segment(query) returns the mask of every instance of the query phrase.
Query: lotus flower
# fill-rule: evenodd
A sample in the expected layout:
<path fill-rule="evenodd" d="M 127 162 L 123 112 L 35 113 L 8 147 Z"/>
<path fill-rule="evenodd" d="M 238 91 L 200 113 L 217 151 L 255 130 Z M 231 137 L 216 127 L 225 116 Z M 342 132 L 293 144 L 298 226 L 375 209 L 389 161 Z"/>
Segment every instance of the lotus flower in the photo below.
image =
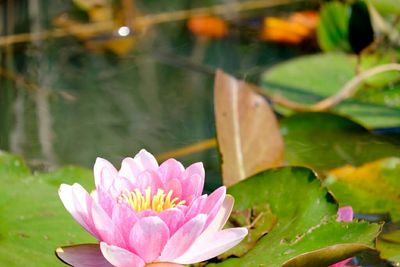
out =
<path fill-rule="evenodd" d="M 353 210 L 351 206 L 347 206 L 339 208 L 337 215 L 337 221 L 351 222 L 353 219 Z M 332 267 L 344 267 L 348 266 L 347 263 L 351 262 L 351 258 L 339 262 L 329 266 Z"/>
<path fill-rule="evenodd" d="M 226 194 L 226 188 L 222 186 L 209 195 L 202 195 L 205 174 L 202 163 L 195 163 L 185 169 L 180 162 L 170 158 L 159 166 L 153 155 L 142 149 L 134 158 L 127 158 L 122 161 L 122 168 L 118 171 L 107 161 L 98 157 L 94 167 L 94 174 L 96 189 L 90 194 L 79 184 L 68 185 L 62 184 L 59 190 L 59 195 L 65 207 L 82 227 L 97 239 L 100 243 L 64 247 L 57 249 L 56 253 L 59 258 L 70 265 L 83 267 L 96 266 L 105 267 L 180 266 L 176 264 L 191 264 L 207 260 L 224 252 L 239 243 L 247 234 L 247 228 L 236 228 L 222 229 L 230 214 L 233 206 L 233 198 Z"/>

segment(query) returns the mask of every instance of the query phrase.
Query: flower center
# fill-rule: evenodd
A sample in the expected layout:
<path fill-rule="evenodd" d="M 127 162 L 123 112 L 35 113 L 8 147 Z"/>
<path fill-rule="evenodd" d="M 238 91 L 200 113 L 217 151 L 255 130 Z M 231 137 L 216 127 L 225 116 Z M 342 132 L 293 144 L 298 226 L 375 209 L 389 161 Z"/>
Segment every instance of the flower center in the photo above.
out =
<path fill-rule="evenodd" d="M 139 189 L 135 189 L 134 191 L 130 192 L 122 193 L 117 200 L 121 203 L 126 203 L 134 210 L 138 212 L 145 210 L 150 209 L 158 213 L 163 211 L 166 209 L 173 208 L 177 206 L 182 205 L 187 202 L 184 200 L 179 201 L 179 198 L 176 197 L 172 199 L 173 190 L 171 190 L 166 194 L 163 189 L 158 189 L 156 194 L 153 196 L 151 196 L 151 188 L 149 187 L 145 189 L 145 193 L 144 196 Z"/>

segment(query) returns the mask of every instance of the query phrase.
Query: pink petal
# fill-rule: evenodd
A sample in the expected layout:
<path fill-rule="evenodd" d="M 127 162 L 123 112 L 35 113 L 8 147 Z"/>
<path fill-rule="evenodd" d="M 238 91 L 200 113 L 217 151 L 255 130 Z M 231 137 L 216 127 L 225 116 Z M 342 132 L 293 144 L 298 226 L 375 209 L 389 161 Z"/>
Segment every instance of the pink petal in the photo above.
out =
<path fill-rule="evenodd" d="M 59 194 L 60 198 L 63 203 L 65 208 L 69 211 L 73 218 L 87 231 L 98 239 L 99 237 L 92 221 L 89 210 L 92 200 L 88 193 L 78 184 L 74 184 L 73 186 L 62 184 L 59 189 Z"/>
<path fill-rule="evenodd" d="M 121 167 L 118 173 L 119 176 L 128 179 L 131 183 L 135 183 L 137 178 L 137 175 L 139 175 L 141 171 L 137 170 L 135 166 L 135 162 L 133 158 L 129 157 L 128 157 L 122 160 Z"/>
<path fill-rule="evenodd" d="M 184 177 L 185 180 L 193 175 L 199 175 L 199 176 L 204 178 L 205 174 L 205 172 L 204 167 L 202 162 L 199 162 L 195 163 L 186 168 L 183 175 Z"/>
<path fill-rule="evenodd" d="M 353 210 L 351 206 L 340 207 L 337 213 L 337 221 L 351 222 L 353 219 Z"/>
<path fill-rule="evenodd" d="M 157 170 L 159 166 L 157 162 L 157 161 L 153 155 L 144 149 L 142 149 L 135 155 L 134 160 L 136 164 L 139 169 L 146 170 Z"/>
<path fill-rule="evenodd" d="M 160 165 L 159 170 L 158 170 L 160 174 L 162 181 L 165 183 L 172 179 L 181 177 L 183 173 L 185 170 L 182 164 L 178 161 L 174 159 L 168 159 Z"/>
<path fill-rule="evenodd" d="M 110 187 L 118 173 L 114 166 L 108 161 L 104 159 L 100 158 L 97 158 L 94 167 L 94 172 L 95 182 L 96 188 L 101 186 L 102 187 L 106 190 Z"/>
<path fill-rule="evenodd" d="M 340 207 L 337 213 L 337 221 L 350 222 L 352 221 L 353 217 L 353 210 L 351 206 Z M 351 258 L 345 260 L 332 265 L 329 266 L 331 267 L 343 267 L 352 260 L 351 259 Z"/>
<path fill-rule="evenodd" d="M 158 213 L 152 210 L 148 209 L 149 210 L 145 210 L 137 213 L 136 214 L 139 219 L 147 217 L 156 216 L 157 216 Z"/>
<path fill-rule="evenodd" d="M 98 187 L 96 191 L 97 202 L 104 210 L 110 217 L 112 214 L 113 208 L 116 203 L 116 199 L 114 198 L 108 193 L 103 190 L 102 187 Z"/>
<path fill-rule="evenodd" d="M 129 242 L 129 237 L 131 230 L 134 225 L 138 220 L 138 218 L 136 215 L 128 205 L 124 204 L 118 204 L 114 206 L 114 207 L 112 215 L 112 220 L 114 224 L 118 228 L 126 243 L 127 245 Z"/>
<path fill-rule="evenodd" d="M 187 210 L 185 216 L 185 221 L 188 221 L 193 218 L 197 215 L 202 212 L 203 208 L 206 203 L 207 199 L 207 195 L 202 195 L 194 200 Z"/>
<path fill-rule="evenodd" d="M 142 149 L 134 158 L 126 158 L 123 160 L 119 174 L 127 178 L 132 182 L 136 182 L 135 179 L 139 174 L 146 170 L 149 171 L 156 171 L 158 168 L 158 164 L 156 160 L 153 155 L 146 151 L 147 150 Z"/>
<path fill-rule="evenodd" d="M 181 181 L 182 185 L 182 199 L 184 199 L 190 203 L 192 200 L 192 198 L 199 197 L 202 193 L 204 184 L 205 174 L 203 164 L 201 162 L 190 165 L 187 169 L 186 169 L 183 175 L 183 177 Z"/>
<path fill-rule="evenodd" d="M 151 192 L 153 196 L 155 194 L 157 193 L 157 189 L 161 189 L 163 188 L 163 184 L 160 178 L 156 172 L 152 171 L 143 171 L 138 177 L 135 183 L 133 183 L 133 187 L 141 190 L 143 194 L 147 188 L 151 188 Z"/>
<path fill-rule="evenodd" d="M 83 214 L 82 214 L 76 210 L 74 203 L 74 195 L 72 190 L 72 186 L 64 184 L 61 184 L 61 185 L 58 192 L 60 198 L 63 203 L 64 206 L 67 210 L 78 223 L 88 231 L 90 232 L 90 228 L 89 227 L 86 223 Z"/>
<path fill-rule="evenodd" d="M 181 183 L 179 180 L 179 179 L 174 178 L 169 180 L 165 183 L 164 188 L 165 192 L 167 192 L 167 193 L 171 190 L 173 191 L 172 198 L 174 198 L 176 197 L 181 200 L 182 198 L 182 188 Z"/>
<path fill-rule="evenodd" d="M 155 263 L 147 264 L 146 267 L 185 267 L 185 266 L 177 264 L 171 263 L 166 263 L 160 262 L 162 263 Z"/>
<path fill-rule="evenodd" d="M 227 221 L 231 213 L 234 203 L 234 198 L 230 195 L 226 195 L 226 196 L 222 205 L 220 209 L 215 217 L 202 234 L 202 236 L 205 235 L 212 235 L 216 232 L 222 229 L 225 224 Z"/>
<path fill-rule="evenodd" d="M 212 258 L 226 251 L 241 242 L 248 232 L 247 228 L 230 228 L 214 233 L 214 235 L 206 238 L 199 237 L 185 254 L 174 260 L 173 262 L 181 264 L 191 264 L 207 260 Z"/>
<path fill-rule="evenodd" d="M 184 220 L 184 216 L 182 211 L 176 208 L 170 208 L 158 214 L 158 215 L 166 224 L 168 226 L 170 235 L 172 236 L 181 225 L 183 224 Z"/>
<path fill-rule="evenodd" d="M 214 209 L 215 209 L 217 204 L 219 204 L 219 207 L 218 205 L 217 210 L 219 210 L 225 198 L 226 194 L 226 187 L 224 186 L 222 186 L 217 189 L 211 194 L 207 197 L 206 202 L 203 208 L 203 212 L 208 214 L 209 213 Z"/>
<path fill-rule="evenodd" d="M 134 188 L 133 184 L 127 178 L 120 176 L 118 176 L 114 181 L 110 188 L 109 189 L 109 193 L 116 199 L 123 193 L 127 191 L 131 192 Z"/>
<path fill-rule="evenodd" d="M 113 266 L 118 267 L 141 267 L 146 266 L 144 262 L 140 257 L 133 253 L 122 248 L 115 246 L 111 245 L 107 245 L 105 242 L 101 242 L 100 245 L 101 251 L 103 255 Z"/>
<path fill-rule="evenodd" d="M 174 259 L 181 256 L 183 254 L 190 248 L 198 236 L 202 233 L 207 217 L 205 214 L 200 214 L 195 217 L 189 221 L 176 231 L 176 232 L 168 241 L 165 247 L 160 256 L 159 261 L 164 262 L 174 262 Z"/>
<path fill-rule="evenodd" d="M 347 259 L 343 261 L 339 262 L 329 266 L 330 267 L 343 267 L 347 266 L 347 262 L 348 264 L 351 260 L 351 258 Z"/>
<path fill-rule="evenodd" d="M 203 213 L 208 214 L 208 218 L 206 224 L 207 227 L 215 217 L 220 209 L 225 199 L 226 193 L 226 188 L 225 186 L 221 186 L 211 194 L 207 198 L 206 202 L 201 213 Z"/>
<path fill-rule="evenodd" d="M 204 179 L 201 179 L 199 175 L 195 174 L 186 180 L 182 182 L 182 194 L 181 198 L 187 202 L 189 204 L 191 203 L 193 199 L 200 196 L 202 192 L 204 183 Z"/>
<path fill-rule="evenodd" d="M 60 260 L 72 266 L 79 267 L 113 267 L 103 256 L 100 249 L 99 244 L 82 244 L 80 245 L 68 246 L 57 248 L 56 253 Z"/>
<path fill-rule="evenodd" d="M 130 234 L 130 245 L 133 250 L 146 262 L 154 262 L 160 255 L 166 243 L 169 238 L 169 230 L 166 224 L 159 217 L 153 216 L 151 217 L 146 217 L 139 220 L 133 227 Z"/>
<path fill-rule="evenodd" d="M 119 229 L 115 225 L 107 213 L 94 201 L 92 204 L 92 216 L 94 224 L 99 235 L 101 240 L 106 242 L 110 244 L 116 245 L 120 247 L 126 247 L 125 241 Z"/>

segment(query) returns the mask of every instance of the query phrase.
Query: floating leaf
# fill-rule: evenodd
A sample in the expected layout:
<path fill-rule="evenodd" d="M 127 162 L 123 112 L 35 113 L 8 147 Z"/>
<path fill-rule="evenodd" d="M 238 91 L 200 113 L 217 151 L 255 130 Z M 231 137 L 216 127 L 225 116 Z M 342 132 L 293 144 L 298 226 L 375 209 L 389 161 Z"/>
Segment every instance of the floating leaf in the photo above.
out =
<path fill-rule="evenodd" d="M 400 108 L 400 84 L 397 84 L 392 86 L 393 85 L 382 87 L 381 89 L 377 90 L 366 91 L 360 92 L 359 97 L 361 97 L 371 103 L 381 104 L 382 103 L 386 105 L 388 107 L 396 108 Z"/>
<path fill-rule="evenodd" d="M 366 0 L 370 3 L 380 12 L 386 14 L 390 14 L 394 15 L 395 14 L 400 15 L 400 6 L 398 0 Z"/>
<path fill-rule="evenodd" d="M 0 215 L 0 262 L 1 266 L 17 267 L 24 266 L 36 267 L 47 266 L 63 266 L 54 255 L 55 249 L 61 244 L 83 243 L 94 241 L 72 218 L 65 210 L 57 194 L 59 183 L 64 182 L 71 183 L 76 182 L 87 184 L 92 181 L 90 170 L 74 167 L 69 167 L 50 174 L 31 175 L 24 162 L 19 157 L 3 153 L 0 157 Z"/>
<path fill-rule="evenodd" d="M 283 158 L 283 142 L 275 115 L 264 98 L 252 90 L 250 86 L 243 81 L 239 81 L 221 71 L 217 71 L 216 76 L 214 94 L 217 137 L 222 158 L 222 171 L 224 184 L 231 185 L 256 173 L 263 170 L 281 165 Z"/>
<path fill-rule="evenodd" d="M 263 76 L 262 84 L 268 92 L 281 95 L 298 102 L 306 104 L 311 104 L 336 93 L 341 87 L 355 75 L 355 70 L 356 58 L 340 53 L 327 53 L 308 56 L 299 57 L 277 65 L 273 68 L 267 71 Z"/>
<path fill-rule="evenodd" d="M 21 158 L 17 156 L 8 154 L 0 150 L 0 173 L 1 177 L 5 177 L 8 179 L 13 179 L 17 180 L 19 178 L 25 177 L 31 174 L 29 169 Z"/>
<path fill-rule="evenodd" d="M 327 53 L 301 57 L 278 65 L 266 72 L 263 76 L 262 85 L 268 94 L 273 94 L 280 95 L 298 103 L 309 105 L 313 104 L 335 94 L 350 80 L 355 76 L 356 62 L 355 57 L 339 53 Z M 391 90 L 379 90 L 384 86 L 396 81 L 399 77 L 399 72 L 387 72 L 375 76 L 368 79 L 365 88 L 360 88 L 360 93 L 356 96 L 340 103 L 333 108 L 334 111 L 349 116 L 371 128 L 382 127 L 395 127 L 400 125 L 400 108 L 391 106 L 386 106 L 385 102 L 371 101 L 369 97 L 363 98 L 362 91 L 368 87 L 368 91 L 375 91 L 376 95 L 381 94 L 380 99 L 387 99 Z M 377 65 L 386 63 L 391 60 L 389 55 L 381 57 L 366 57 L 363 61 L 363 68 L 369 68 Z M 289 114 L 288 110 L 277 107 L 284 114 Z M 371 85 L 378 87 L 370 88 Z"/>
<path fill-rule="evenodd" d="M 276 222 L 268 233 L 260 237 L 257 243 L 242 258 L 231 258 L 215 265 L 220 266 L 239 266 L 244 267 L 249 266 L 325 266 L 349 257 L 360 251 L 373 247 L 373 241 L 381 229 L 378 224 L 372 224 L 365 222 L 336 222 L 336 215 L 337 207 L 326 189 L 322 187 L 320 182 L 311 170 L 304 168 L 287 167 L 278 169 L 265 171 L 243 181 L 227 190 L 236 198 L 235 210 L 240 212 L 257 207 L 264 207 L 268 216 L 270 210 L 276 218 Z"/>
<path fill-rule="evenodd" d="M 299 113 L 280 120 L 281 129 L 285 142 L 285 159 L 291 165 L 298 165 L 307 166 L 312 168 L 320 173 L 348 164 L 357 166 L 365 163 L 385 157 L 396 156 L 400 156 L 400 144 L 398 136 L 377 135 L 370 132 L 362 126 L 344 117 L 329 113 L 309 112 L 304 113 Z"/>
<path fill-rule="evenodd" d="M 218 39 L 226 36 L 229 30 L 227 22 L 220 18 L 215 16 L 206 16 L 193 16 L 188 20 L 187 25 L 188 29 L 194 34 L 200 37 L 210 38 L 214 38 Z"/>
<path fill-rule="evenodd" d="M 266 17 L 263 21 L 263 25 L 260 36 L 261 40 L 280 43 L 287 44 L 297 45 L 305 41 L 308 41 L 314 37 L 319 18 L 319 14 L 314 11 L 301 11 L 292 13 L 289 17 L 285 18 L 275 17 Z"/>
<path fill-rule="evenodd" d="M 356 212 L 361 213 L 365 213 L 376 214 L 389 212 L 394 221 L 400 221 L 400 200 L 399 196 L 400 188 L 400 158 L 387 158 L 365 164 L 359 167 L 347 166 L 332 170 L 328 174 L 327 178 L 324 183 L 333 193 L 341 205 L 351 205 Z"/>
<path fill-rule="evenodd" d="M 376 245 L 381 257 L 388 260 L 395 264 L 397 267 L 400 263 L 400 230 L 396 230 L 394 231 L 389 231 L 391 232 L 381 234 L 378 239 Z"/>
<path fill-rule="evenodd" d="M 377 75 L 372 76 L 365 80 L 365 88 L 361 88 L 361 93 L 366 92 L 370 92 L 379 91 L 380 88 L 387 86 L 392 86 L 396 85 L 399 80 L 399 72 L 385 72 Z M 392 50 L 386 50 L 382 53 L 378 53 L 374 54 L 364 55 L 362 57 L 360 66 L 363 70 L 371 68 L 376 66 L 382 64 L 396 63 L 399 58 L 399 54 L 398 51 Z M 365 98 L 357 97 L 357 99 L 363 100 Z"/>
<path fill-rule="evenodd" d="M 269 233 L 276 223 L 277 222 L 277 218 L 272 212 L 268 204 L 266 203 L 260 205 L 240 211 L 236 210 L 233 211 L 225 227 L 235 227 L 245 225 L 249 228 L 249 232 L 247 237 L 240 243 L 236 246 L 231 249 L 218 257 L 220 259 L 225 259 L 231 256 L 240 257 L 247 253 L 249 250 L 255 246 L 260 238 Z"/>

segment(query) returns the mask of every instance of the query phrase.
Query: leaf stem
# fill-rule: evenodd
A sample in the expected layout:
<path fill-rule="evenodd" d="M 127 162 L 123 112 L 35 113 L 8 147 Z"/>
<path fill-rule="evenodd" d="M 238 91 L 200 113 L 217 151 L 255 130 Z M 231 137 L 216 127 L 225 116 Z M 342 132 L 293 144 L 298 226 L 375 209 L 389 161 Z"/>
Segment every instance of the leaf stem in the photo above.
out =
<path fill-rule="evenodd" d="M 185 20 L 194 15 L 204 15 L 209 14 L 222 15 L 229 14 L 233 12 L 240 12 L 272 7 L 282 5 L 291 4 L 295 2 L 304 2 L 304 0 L 275 0 L 271 1 L 259 0 L 247 0 L 249 1 L 240 2 L 236 1 L 232 3 L 224 4 L 220 4 L 212 6 L 195 8 L 187 10 L 181 10 L 169 12 L 164 12 L 156 14 L 151 14 L 132 18 L 131 25 L 126 25 L 132 28 L 145 28 L 149 26 L 164 23 Z M 32 33 L 25 33 L 6 36 L 0 36 L 0 47 L 17 43 L 27 42 L 47 39 L 52 38 L 60 38 L 72 35 L 85 33 L 86 34 L 101 34 L 111 32 L 116 28 L 114 21 L 103 21 L 96 23 L 80 24 L 76 26 L 72 26 L 67 29 L 57 29 Z"/>
<path fill-rule="evenodd" d="M 255 85 L 252 86 L 257 92 L 265 96 L 273 102 L 296 111 L 304 112 L 305 111 L 322 111 L 330 109 L 344 100 L 354 95 L 359 87 L 359 85 L 367 79 L 378 74 L 390 71 L 400 71 L 400 64 L 395 63 L 391 63 L 371 68 L 365 71 L 361 72 L 349 81 L 334 95 L 328 97 L 310 106 L 295 102 L 285 98 L 279 95 L 273 94 L 269 94 L 259 87 Z"/>

